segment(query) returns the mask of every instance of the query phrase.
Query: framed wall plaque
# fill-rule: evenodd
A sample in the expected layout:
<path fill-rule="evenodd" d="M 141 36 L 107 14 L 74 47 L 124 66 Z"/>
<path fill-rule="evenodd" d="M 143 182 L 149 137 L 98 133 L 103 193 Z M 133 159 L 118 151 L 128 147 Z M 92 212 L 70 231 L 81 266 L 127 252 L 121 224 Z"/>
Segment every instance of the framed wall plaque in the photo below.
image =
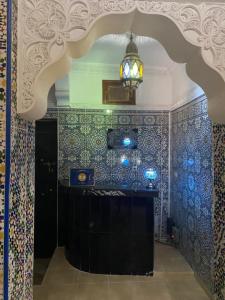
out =
<path fill-rule="evenodd" d="M 94 184 L 94 169 L 89 169 L 83 168 L 85 169 L 70 169 L 70 186 L 93 186 Z"/>
<path fill-rule="evenodd" d="M 131 89 L 123 88 L 122 84 L 120 80 L 104 80 L 102 81 L 103 99 L 103 104 L 114 105 L 135 105 L 136 103 L 136 94 L 135 90 Z"/>

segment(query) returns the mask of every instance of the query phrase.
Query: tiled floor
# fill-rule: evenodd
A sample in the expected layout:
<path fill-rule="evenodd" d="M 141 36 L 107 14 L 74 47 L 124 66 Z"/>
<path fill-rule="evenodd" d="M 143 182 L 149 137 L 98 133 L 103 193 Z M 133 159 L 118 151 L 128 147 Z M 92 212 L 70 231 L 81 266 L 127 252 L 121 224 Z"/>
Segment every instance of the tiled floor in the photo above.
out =
<path fill-rule="evenodd" d="M 50 264 L 50 259 L 34 259 L 34 275 L 33 279 L 34 285 L 41 285 L 44 278 L 46 272 L 48 268 L 49 262 Z"/>
<path fill-rule="evenodd" d="M 208 300 L 208 297 L 196 281 L 192 271 L 178 251 L 172 247 L 160 244 L 156 244 L 155 255 L 155 272 L 154 277 L 136 276 L 95 275 L 79 271 L 70 266 L 64 258 L 63 248 L 58 248 L 55 252 L 41 286 L 34 286 L 34 300 Z"/>

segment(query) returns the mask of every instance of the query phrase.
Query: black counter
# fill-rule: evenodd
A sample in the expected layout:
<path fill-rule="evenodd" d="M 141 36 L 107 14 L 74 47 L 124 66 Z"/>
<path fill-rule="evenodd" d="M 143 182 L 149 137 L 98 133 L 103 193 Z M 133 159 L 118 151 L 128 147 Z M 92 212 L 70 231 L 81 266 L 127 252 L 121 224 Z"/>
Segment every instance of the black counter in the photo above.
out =
<path fill-rule="evenodd" d="M 65 243 L 66 257 L 72 265 L 81 270 L 93 273 L 112 274 L 138 274 L 140 275 L 153 274 L 154 248 L 154 197 L 158 197 L 158 192 L 145 189 L 135 191 L 123 186 L 117 187 L 69 187 L 66 182 L 60 184 L 60 194 L 63 199 L 65 215 Z"/>

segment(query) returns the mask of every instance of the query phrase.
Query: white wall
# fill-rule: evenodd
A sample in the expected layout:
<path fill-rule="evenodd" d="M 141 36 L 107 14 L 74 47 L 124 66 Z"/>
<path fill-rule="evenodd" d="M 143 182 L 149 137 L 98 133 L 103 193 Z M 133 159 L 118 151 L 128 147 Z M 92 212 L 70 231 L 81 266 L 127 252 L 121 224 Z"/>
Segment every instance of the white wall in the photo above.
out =
<path fill-rule="evenodd" d="M 186 65 L 184 64 L 175 64 L 174 67 L 169 70 L 172 80 L 172 104 L 171 109 L 176 108 L 204 94 L 204 92 L 199 85 L 198 85 L 190 79 L 186 73 Z"/>
<path fill-rule="evenodd" d="M 124 106 L 110 106 L 102 104 L 102 80 L 119 79 L 119 63 L 122 61 L 129 38 L 127 34 L 122 35 L 108 35 L 97 40 L 94 44 L 84 56 L 78 59 L 73 60 L 71 71 L 64 79 L 60 80 L 56 83 L 56 94 L 58 106 L 69 106 L 80 108 L 129 109 L 169 110 L 180 106 L 203 94 L 203 90 L 188 77 L 186 73 L 185 64 L 176 63 L 171 60 L 166 51 L 158 41 L 147 37 L 135 37 L 138 47 L 140 56 L 144 63 L 144 81 L 139 87 L 136 92 L 136 105 Z"/>
<path fill-rule="evenodd" d="M 147 109 L 151 110 L 164 109 L 169 109 L 172 104 L 172 79 L 166 68 L 156 67 L 145 69 L 144 77 L 144 81 L 138 88 L 136 96 L 136 105 L 126 106 L 111 106 L 102 104 L 102 79 L 108 80 L 112 79 L 117 80 L 119 79 L 119 64 L 117 65 L 89 63 L 77 63 L 76 60 L 73 64 L 72 70 L 69 75 L 69 90 L 70 104 L 72 107 L 83 108 L 99 108 L 130 109 Z"/>

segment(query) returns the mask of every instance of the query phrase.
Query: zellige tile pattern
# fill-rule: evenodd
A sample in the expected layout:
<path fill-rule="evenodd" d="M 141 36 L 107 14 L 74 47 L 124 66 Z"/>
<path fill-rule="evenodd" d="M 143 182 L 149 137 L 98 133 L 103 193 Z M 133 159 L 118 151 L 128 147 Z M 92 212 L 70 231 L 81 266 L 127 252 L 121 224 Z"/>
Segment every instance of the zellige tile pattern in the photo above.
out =
<path fill-rule="evenodd" d="M 129 111 L 115 110 L 108 114 L 106 110 L 88 109 L 60 109 L 49 109 L 46 118 L 58 118 L 58 135 L 59 151 L 58 155 L 59 175 L 59 179 L 68 179 L 70 168 L 95 168 L 95 181 L 96 185 L 117 185 L 126 184 L 134 188 L 136 187 L 141 188 L 146 187 L 148 183 L 144 176 L 145 170 L 150 167 L 155 168 L 158 174 L 156 185 L 160 192 L 160 197 L 155 200 L 156 234 L 161 239 L 166 238 L 166 224 L 168 213 L 168 176 L 169 142 L 169 113 L 162 111 L 155 112 L 151 111 Z M 107 130 L 110 128 L 138 128 L 138 149 L 112 150 L 107 149 Z M 121 158 L 124 154 L 129 160 L 129 166 L 123 166 L 121 163 Z"/>
<path fill-rule="evenodd" d="M 215 291 L 218 297 L 217 300 L 225 300 L 225 236 L 224 232 L 225 226 L 225 125 L 220 125 L 214 124 L 213 128 L 214 150 L 214 207 L 214 227 L 215 235 L 214 233 L 215 255 L 215 266 L 214 264 L 215 272 L 214 276 L 215 280 Z"/>
<path fill-rule="evenodd" d="M 5 195 L 5 157 L 6 135 L 5 131 L 6 115 L 5 110 L 6 112 L 6 65 L 7 49 L 6 45 L 7 41 L 7 1 L 3 0 L 0 0 L 0 299 L 3 299 L 3 272 L 4 250 L 4 207 L 5 203 L 4 199 Z"/>
<path fill-rule="evenodd" d="M 171 211 L 176 225 L 179 229 L 180 235 L 179 247 L 182 253 L 200 278 L 212 294 L 214 292 L 213 279 L 213 259 L 214 253 L 212 216 L 213 214 L 212 207 L 213 185 L 213 160 L 212 149 L 213 145 L 212 138 L 212 125 L 207 113 L 207 99 L 203 97 L 192 102 L 172 112 L 171 154 Z"/>
<path fill-rule="evenodd" d="M 10 207 L 9 226 L 10 230 L 9 235 L 9 300 L 32 300 L 33 270 L 33 247 L 34 191 L 34 150 L 35 142 L 34 138 L 35 134 L 34 128 L 34 124 L 21 119 L 16 113 L 17 95 L 17 11 L 17 7 L 13 1 L 13 14 L 12 23 L 13 27 L 12 48 L 12 83 L 11 90 L 12 94 L 11 117 L 11 174 L 10 183 L 11 187 L 10 192 Z"/>

